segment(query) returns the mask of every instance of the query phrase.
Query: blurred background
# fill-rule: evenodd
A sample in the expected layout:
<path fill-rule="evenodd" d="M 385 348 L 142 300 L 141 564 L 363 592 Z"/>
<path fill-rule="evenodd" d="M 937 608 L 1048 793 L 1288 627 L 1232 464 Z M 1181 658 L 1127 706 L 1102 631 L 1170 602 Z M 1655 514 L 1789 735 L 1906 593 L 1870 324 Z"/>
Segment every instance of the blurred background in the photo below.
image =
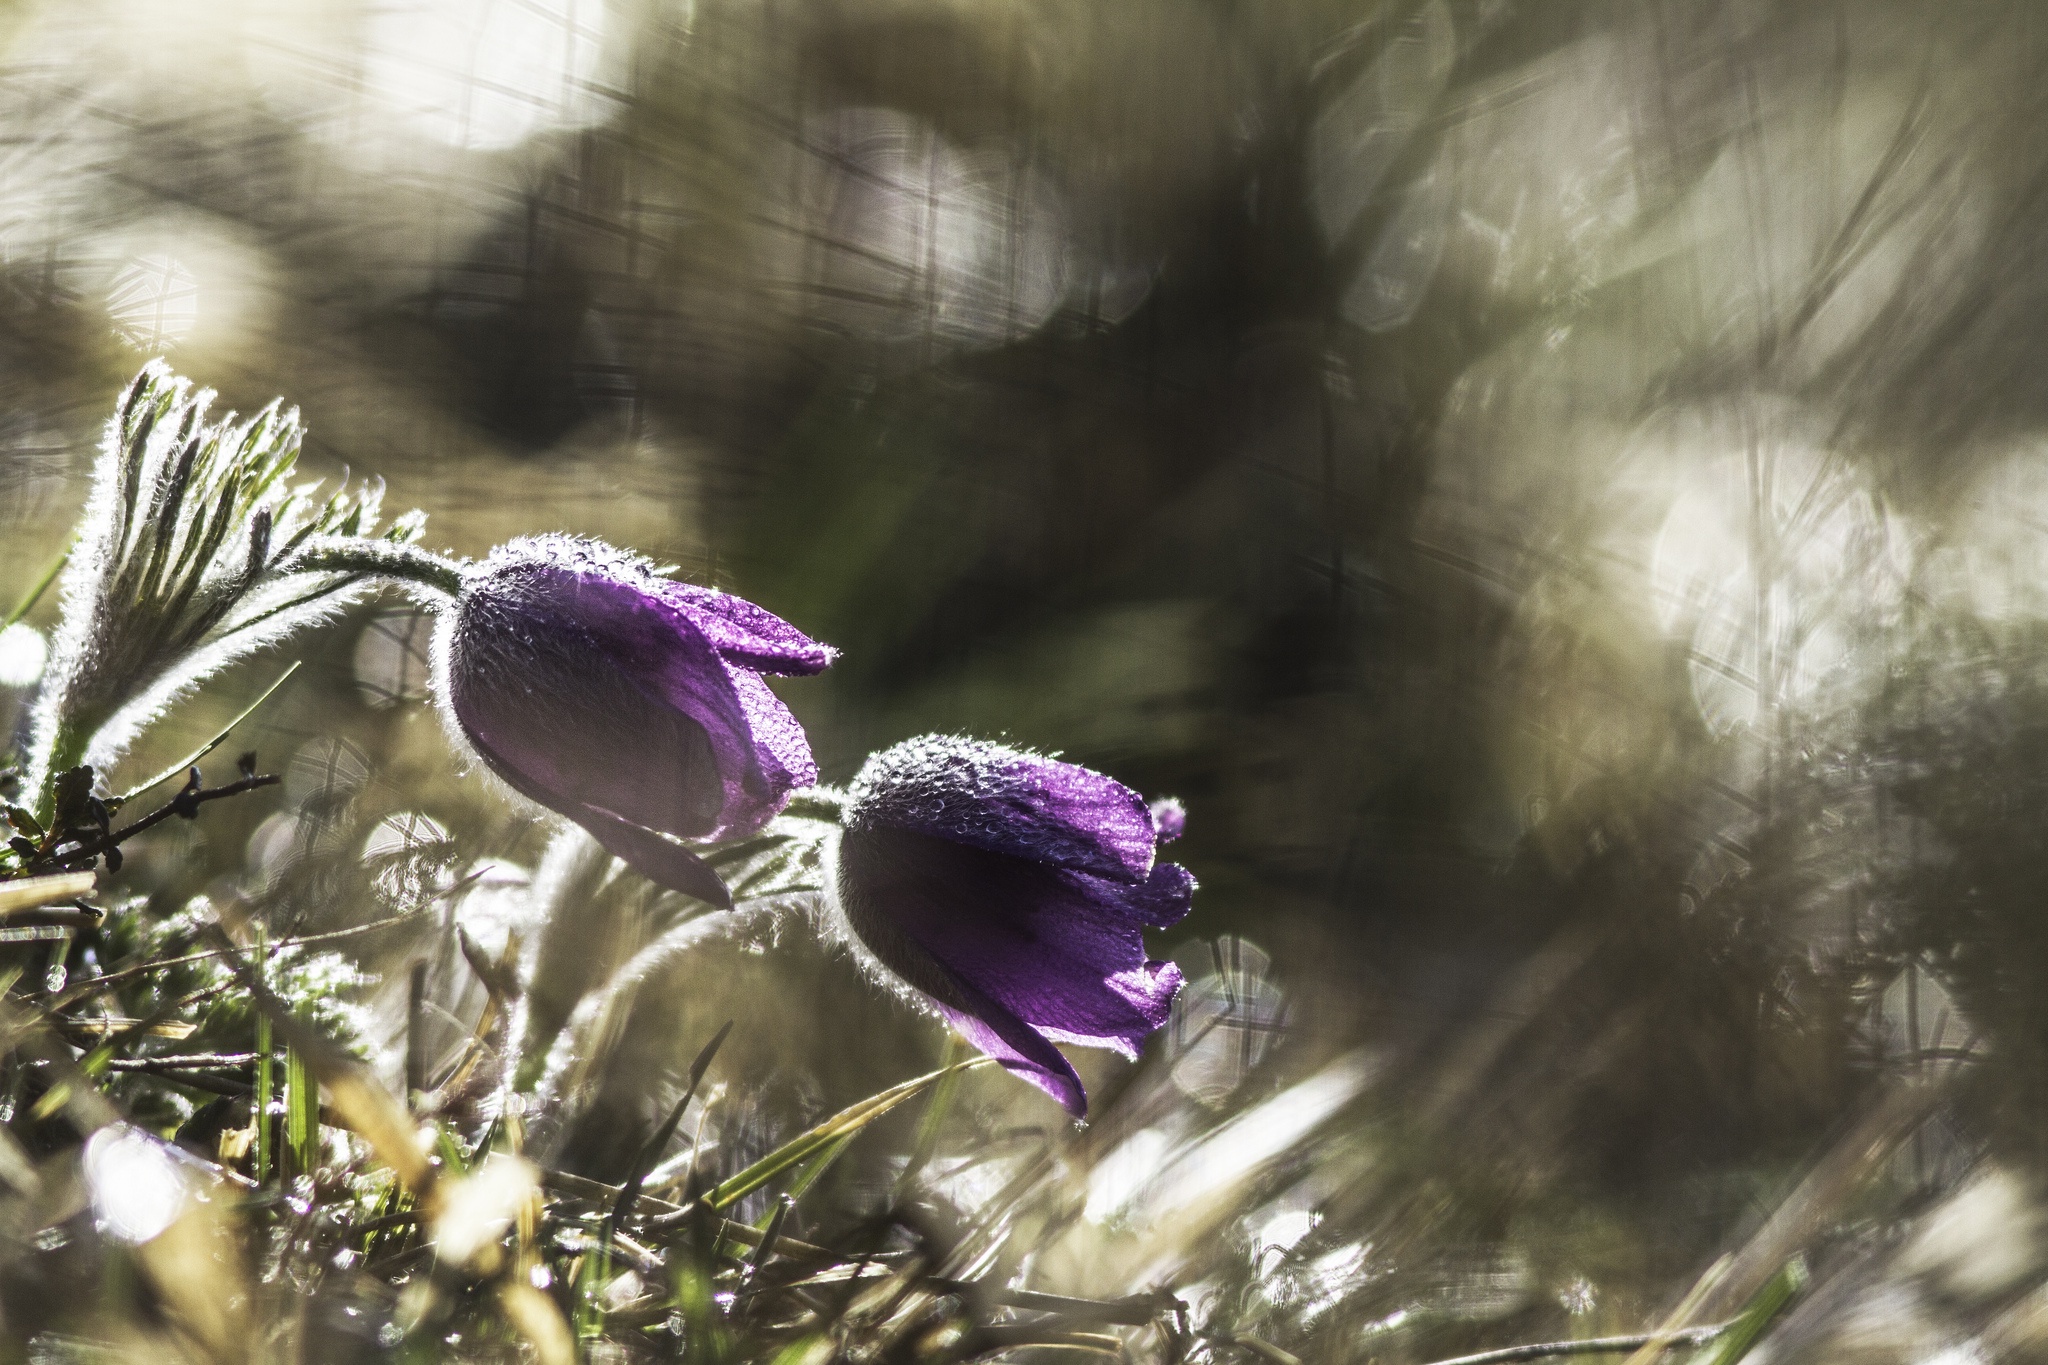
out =
<path fill-rule="evenodd" d="M 833 782 L 886 742 L 941 728 L 1046 748 L 1187 804 L 1197 911 L 1155 944 L 1193 983 L 1146 1063 L 1083 1059 L 1102 1108 L 1081 1139 L 1086 1237 L 1047 1242 L 1044 1282 L 1102 1294 L 1200 1281 L 1199 1306 L 1319 1359 L 1425 1360 L 1479 1342 L 1640 1329 L 1910 1083 L 1940 1090 L 1825 1209 L 1835 1251 L 1791 1357 L 1980 1360 L 2041 1327 L 2035 1172 L 2048 1140 L 2048 159 L 2048 13 L 2021 0 L 806 0 L 17 0 L 0 11 L 0 585 L 17 596 L 63 548 L 111 399 L 156 354 L 245 412 L 280 394 L 307 418 L 306 472 L 385 480 L 388 506 L 428 511 L 427 543 L 473 554 L 523 531 L 589 532 L 756 600 L 845 653 L 826 676 L 782 686 Z M 540 864 L 545 832 L 463 764 L 424 698 L 426 623 L 395 597 L 239 672 L 177 713 L 130 762 L 148 771 L 245 704 L 293 656 L 307 664 L 247 733 L 283 789 L 216 808 L 134 858 L 126 884 L 166 915 L 197 891 L 257 897 L 295 925 L 366 921 L 393 856 L 521 883 Z M 932 1064 L 942 1039 L 796 920 L 666 963 L 565 1161 L 612 1179 L 710 1027 L 741 1020 L 723 1058 L 735 1152 Z M 962 1148 L 1062 1126 L 1035 1091 L 978 1073 Z M 37 636 L 0 639 L 0 719 L 17 716 L 39 669 Z M 849 1158 L 837 1197 L 851 1211 L 895 1178 L 884 1143 Z M 389 988 L 416 944 L 359 964 Z M 621 962 L 662 929 L 619 928 Z"/>

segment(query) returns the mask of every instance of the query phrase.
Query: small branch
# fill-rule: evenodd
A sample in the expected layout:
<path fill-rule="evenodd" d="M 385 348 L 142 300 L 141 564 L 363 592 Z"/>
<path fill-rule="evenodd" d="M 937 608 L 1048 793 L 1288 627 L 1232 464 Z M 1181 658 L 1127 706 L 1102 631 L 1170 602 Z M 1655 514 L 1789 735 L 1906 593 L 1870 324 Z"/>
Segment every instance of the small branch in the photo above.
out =
<path fill-rule="evenodd" d="M 281 776 L 269 774 L 246 777 L 221 787 L 205 788 L 201 786 L 198 772 L 195 767 L 190 772 L 187 785 L 170 802 L 129 825 L 104 837 L 95 852 L 104 851 L 104 847 L 114 847 L 172 817 L 195 818 L 198 806 L 207 802 L 278 784 L 282 781 Z"/>
<path fill-rule="evenodd" d="M 988 1285 L 984 1282 L 956 1280 L 945 1277 L 930 1277 L 930 1282 L 951 1292 L 983 1297 L 994 1304 L 1054 1314 L 1069 1322 L 1089 1321 L 1130 1326 L 1142 1326 L 1152 1322 L 1179 1302 L 1170 1295 L 1146 1294 L 1111 1300 L 1089 1299 Z"/>
<path fill-rule="evenodd" d="M 118 1067 L 122 1074 L 145 1076 L 151 1079 L 230 1098 L 244 1098 L 254 1093 L 251 1084 L 229 1079 L 220 1074 L 178 1069 L 159 1069 L 138 1062 Z"/>
<path fill-rule="evenodd" d="M 229 1070 L 245 1068 L 256 1061 L 256 1053 L 220 1053 L 216 1052 L 121 1059 L 110 1059 L 103 1064 L 103 1069 L 109 1071 L 142 1071 Z"/>
<path fill-rule="evenodd" d="M 197 767 L 189 769 L 188 783 L 169 802 L 125 827 L 80 840 L 74 847 L 53 849 L 32 865 L 32 870 L 50 867 L 65 868 L 78 862 L 88 866 L 102 856 L 114 853 L 120 845 L 172 817 L 196 818 L 199 805 L 280 783 L 281 777 L 274 775 L 252 775 L 222 787 L 204 788 Z M 117 867 L 117 861 L 110 857 L 109 868 Z"/>
<path fill-rule="evenodd" d="M 1122 1355 L 1123 1341 L 1112 1334 L 1074 1331 L 1048 1330 L 1040 1324 L 1006 1324 L 982 1325 L 970 1334 L 964 1354 L 971 1356 L 1024 1348 L 1062 1348 L 1113 1357 Z"/>

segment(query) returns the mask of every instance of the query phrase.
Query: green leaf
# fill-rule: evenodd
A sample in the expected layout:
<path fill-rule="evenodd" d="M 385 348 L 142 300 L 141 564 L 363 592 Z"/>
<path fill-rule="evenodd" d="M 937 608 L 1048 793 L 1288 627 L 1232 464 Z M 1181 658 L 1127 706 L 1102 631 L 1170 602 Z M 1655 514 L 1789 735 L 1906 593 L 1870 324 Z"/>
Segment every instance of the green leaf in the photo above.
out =
<path fill-rule="evenodd" d="M 1722 1334 L 1692 1359 L 1691 1365 L 1735 1365 L 1749 1353 L 1772 1322 L 1806 1286 L 1809 1276 L 1803 1257 L 1795 1256 L 1763 1287 Z"/>
<path fill-rule="evenodd" d="M 469 1174 L 473 1155 L 465 1150 L 456 1134 L 445 1125 L 436 1125 L 435 1151 L 442 1159 L 444 1169 L 453 1175 L 460 1176 Z"/>
<path fill-rule="evenodd" d="M 267 1179 L 271 1165 L 271 1136 L 269 1110 L 273 1093 L 272 1030 L 268 1015 L 259 1012 L 255 1020 L 256 1082 L 254 1101 L 254 1116 L 256 1137 L 253 1175 L 259 1184 Z M 268 939 L 265 927 L 260 923 L 255 925 L 251 959 L 252 969 L 259 984 L 267 974 L 269 967 Z"/>
<path fill-rule="evenodd" d="M 10 803 L 5 808 L 5 813 L 9 822 L 18 833 L 33 840 L 38 840 L 44 837 L 45 831 L 41 824 L 24 808 Z"/>
<path fill-rule="evenodd" d="M 294 1175 L 308 1175 L 317 1169 L 321 1151 L 318 1084 L 304 1058 L 296 1049 L 288 1049 L 286 1056 L 286 1144 Z"/>
<path fill-rule="evenodd" d="M 830 1167 L 853 1141 L 857 1133 L 848 1133 L 812 1157 L 798 1172 L 786 1191 L 787 1197 L 793 1199 L 800 1198 Z"/>

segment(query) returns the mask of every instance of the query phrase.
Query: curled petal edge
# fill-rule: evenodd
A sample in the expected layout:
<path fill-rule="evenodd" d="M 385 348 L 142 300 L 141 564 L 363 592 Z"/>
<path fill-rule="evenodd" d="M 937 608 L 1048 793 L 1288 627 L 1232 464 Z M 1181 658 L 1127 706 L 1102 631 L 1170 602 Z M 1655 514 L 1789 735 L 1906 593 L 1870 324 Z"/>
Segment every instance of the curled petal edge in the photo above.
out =
<path fill-rule="evenodd" d="M 689 895 L 721 909 L 733 908 L 732 894 L 715 872 L 695 853 L 655 832 L 599 807 L 585 805 L 568 814 L 608 851 L 660 886 Z"/>
<path fill-rule="evenodd" d="M 580 803 L 566 810 L 549 803 L 519 770 L 506 762 L 465 728 L 465 735 L 495 773 L 521 795 L 576 822 L 593 836 L 603 848 L 661 886 L 690 895 L 721 909 L 732 908 L 732 894 L 715 872 L 696 854 L 660 834 L 601 807 Z"/>
<path fill-rule="evenodd" d="M 1002 1006 L 948 973 L 949 980 L 958 992 L 962 1008 L 935 1001 L 942 1015 L 972 1044 L 1012 1073 L 1046 1092 L 1077 1120 L 1086 1117 L 1087 1095 L 1076 1070 L 1053 1043 Z"/>

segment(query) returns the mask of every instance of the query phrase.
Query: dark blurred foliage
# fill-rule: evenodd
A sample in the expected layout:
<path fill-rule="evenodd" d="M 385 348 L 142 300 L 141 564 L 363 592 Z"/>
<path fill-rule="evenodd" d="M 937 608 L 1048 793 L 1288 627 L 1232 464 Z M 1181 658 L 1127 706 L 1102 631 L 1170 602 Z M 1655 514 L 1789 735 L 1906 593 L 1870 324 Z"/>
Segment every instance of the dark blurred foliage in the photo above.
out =
<path fill-rule="evenodd" d="M 305 409 L 312 466 L 379 475 L 457 551 L 544 528 L 601 534 L 759 601 L 846 654 L 824 678 L 784 687 L 833 782 L 878 745 L 953 728 L 1057 750 L 1190 808 L 1182 858 L 1204 882 L 1186 937 L 1255 941 L 1290 1001 L 1285 1040 L 1252 1091 L 1370 1047 L 1374 1098 L 1346 1113 L 1354 1145 L 1303 1168 L 1326 1222 L 1296 1260 L 1351 1238 L 1449 1285 L 1504 1284 L 1499 1318 L 1444 1308 L 1446 1351 L 1491 1320 L 1550 1331 L 1567 1283 L 1613 1285 L 1632 1322 L 1693 1276 L 1888 1079 L 1971 1057 L 1945 1144 L 2035 1166 L 2048 1120 L 2048 694 L 2048 468 L 2041 449 L 2048 26 L 2013 0 L 1712 0 L 1232 4 L 447 0 L 397 7 L 14 5 L 0 97 L 0 574 L 24 585 L 62 544 L 107 399 L 156 350 L 245 410 L 281 393 Z M 455 761 L 428 707 L 364 691 L 366 610 L 301 650 L 312 663 L 251 740 L 283 762 L 346 751 L 357 770 L 214 811 L 130 875 L 163 916 L 208 887 L 261 882 L 280 931 L 372 919 L 362 840 L 386 816 L 426 812 L 470 859 L 535 866 L 546 836 Z M 929 1062 L 933 1033 L 795 929 L 765 950 L 659 963 L 564 1160 L 606 1180 L 659 1119 L 698 1040 L 740 1017 L 722 1065 L 759 1083 L 748 1122 L 780 1134 Z M 275 672 L 267 660 L 188 708 L 136 761 L 173 753 Z M 1394 1278 L 1317 1328 L 1344 1342 L 1428 1294 Z M 991 1129 L 1053 1113 L 978 1077 Z M 671 926 L 657 915 L 624 928 L 596 982 Z M 1898 1197 L 1933 1198 L 1926 1161 Z"/>

